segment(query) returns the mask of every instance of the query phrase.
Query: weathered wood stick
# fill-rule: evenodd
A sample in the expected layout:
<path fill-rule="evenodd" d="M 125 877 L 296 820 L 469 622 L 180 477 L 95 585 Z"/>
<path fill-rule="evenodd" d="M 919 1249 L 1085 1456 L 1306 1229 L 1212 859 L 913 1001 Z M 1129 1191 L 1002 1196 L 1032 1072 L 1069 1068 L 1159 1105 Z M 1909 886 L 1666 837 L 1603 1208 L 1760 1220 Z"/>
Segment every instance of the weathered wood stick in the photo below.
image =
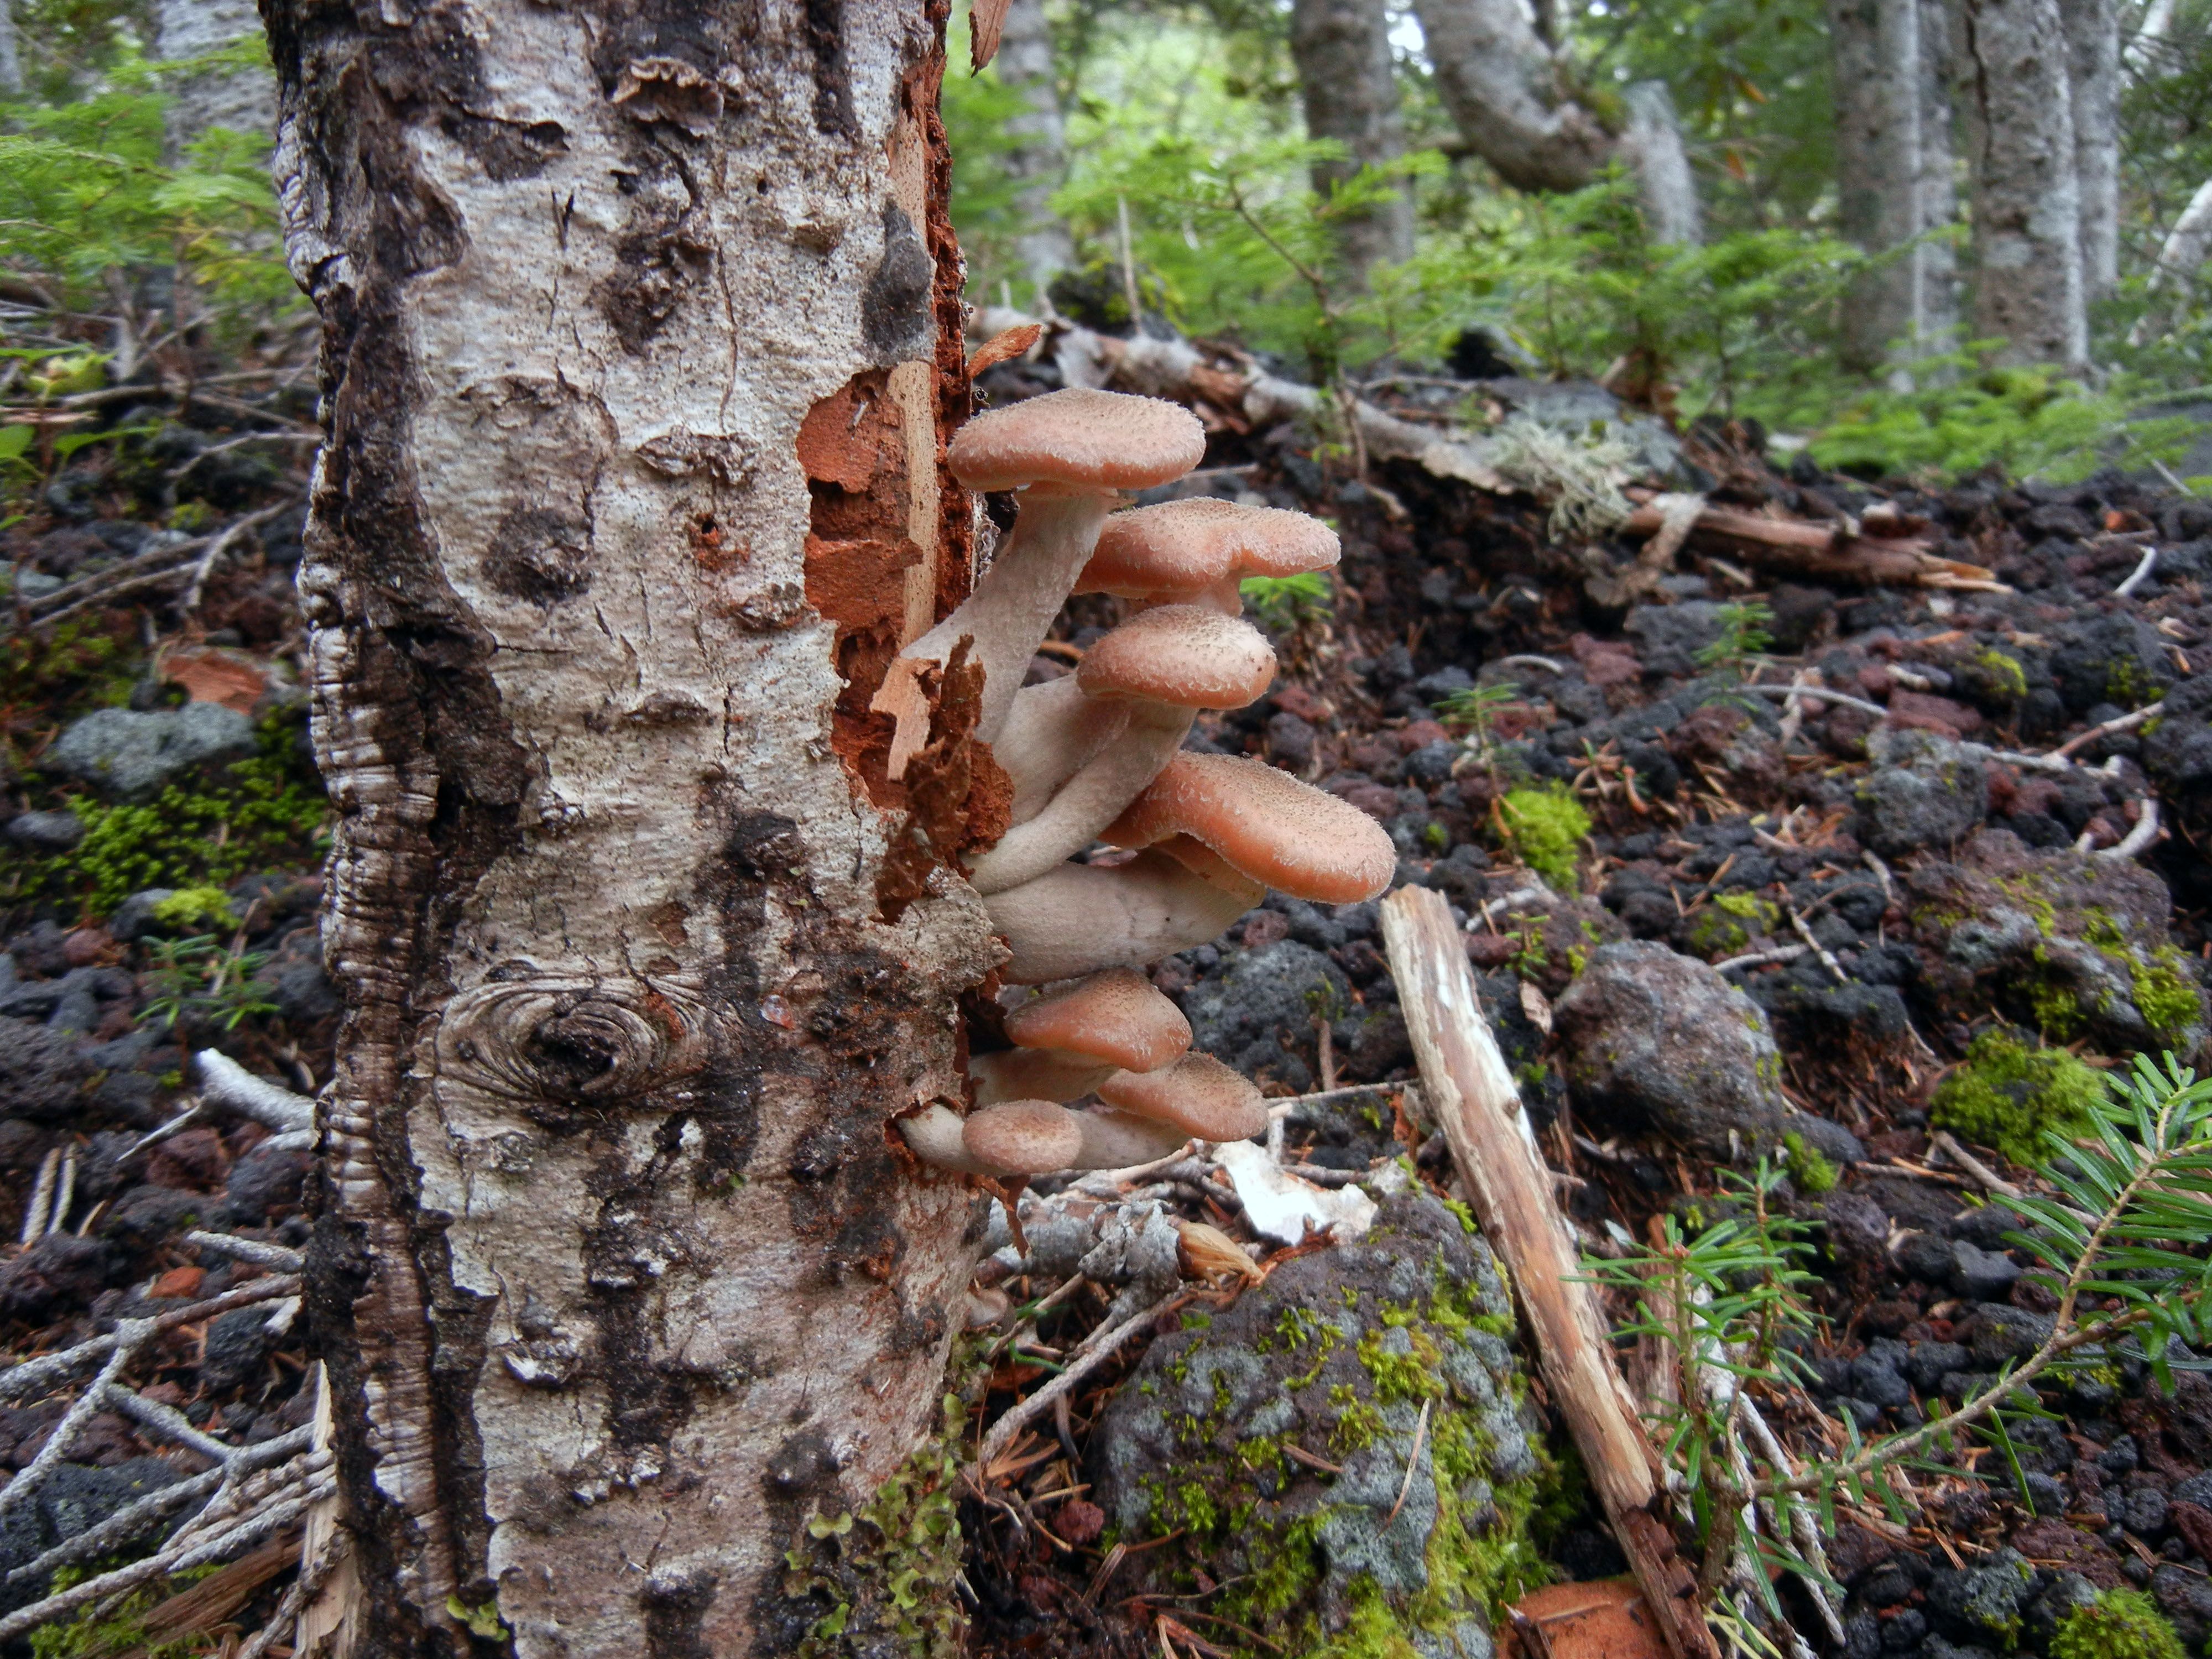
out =
<path fill-rule="evenodd" d="M 1888 585 L 1979 589 L 2001 586 L 1988 568 L 1936 556 L 1919 540 L 1848 536 L 1832 525 L 1771 518 L 1750 512 L 1709 507 L 1699 513 L 1689 533 L 1693 540 L 1709 545 L 1717 544 L 1750 563 L 1783 574 L 1872 586 Z M 1663 516 L 1658 507 L 1639 507 L 1621 528 L 1621 533 L 1631 538 L 1653 537 L 1662 528 Z"/>
<path fill-rule="evenodd" d="M 1551 1185 L 1509 1070 L 1480 1006 L 1462 939 L 1442 894 L 1404 886 L 1382 902 L 1382 923 L 1389 959 L 1419 1065 L 1425 1097 L 1443 1132 L 1484 1232 L 1505 1267 L 1535 1345 L 1541 1375 L 1581 1453 L 1589 1477 L 1675 1659 L 1713 1659 L 1717 1650 L 1704 1620 L 1692 1570 L 1676 1551 L 1657 1460 L 1615 1362 L 1593 1291 L 1581 1279 L 1577 1249 L 1551 1196 Z"/>

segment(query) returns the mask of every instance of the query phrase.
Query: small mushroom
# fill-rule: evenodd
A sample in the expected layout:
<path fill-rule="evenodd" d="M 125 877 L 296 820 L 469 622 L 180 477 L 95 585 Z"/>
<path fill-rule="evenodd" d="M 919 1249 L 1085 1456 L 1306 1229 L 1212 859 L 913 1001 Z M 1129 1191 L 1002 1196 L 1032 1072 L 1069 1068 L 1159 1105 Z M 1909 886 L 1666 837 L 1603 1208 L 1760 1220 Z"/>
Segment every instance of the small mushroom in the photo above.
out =
<path fill-rule="evenodd" d="M 1124 967 L 1091 975 L 1065 989 L 1035 999 L 1008 1014 L 1004 1029 L 1015 1048 L 972 1057 L 969 1067 L 978 1107 L 1015 1097 L 1067 1102 L 1079 1098 L 1119 1070 L 1148 1072 L 1170 1064 L 1191 1042 L 1191 1028 L 1181 1011 L 1142 975 Z"/>
<path fill-rule="evenodd" d="M 1197 839 L 1247 878 L 1295 896 L 1319 902 L 1342 903 L 1373 898 L 1386 889 L 1396 871 L 1396 852 L 1387 833 L 1368 814 L 1261 761 L 1184 751 L 1176 754 L 1158 776 L 1102 835 L 1117 847 L 1144 848 L 1180 834 Z"/>
<path fill-rule="evenodd" d="M 922 1163 L 961 1174 L 990 1176 L 997 1172 L 967 1151 L 963 1136 L 965 1120 L 945 1106 L 933 1103 L 917 1114 L 897 1120 L 897 1126 L 913 1154 Z"/>
<path fill-rule="evenodd" d="M 1214 1142 L 1248 1139 L 1266 1131 L 1268 1114 L 1259 1090 L 1247 1079 L 1209 1054 L 1192 1051 L 1170 1066 L 1147 1073 L 1120 1072 L 1097 1086 L 1099 1098 L 1114 1108 L 1168 1125 L 1187 1135 Z"/>
<path fill-rule="evenodd" d="M 966 1152 L 997 1175 L 1042 1175 L 1071 1167 L 1082 1151 L 1083 1135 L 1078 1115 L 1054 1102 L 1025 1099 L 1000 1103 L 972 1113 L 963 1121 L 962 1138 Z"/>
<path fill-rule="evenodd" d="M 1036 878 L 983 899 L 994 931 L 1006 939 L 1012 955 L 1000 971 L 1009 984 L 1039 984 L 1083 975 L 1108 967 L 1146 967 L 1176 951 L 1212 940 L 1259 900 L 1266 890 L 1207 854 L 1205 847 L 1170 841 L 1115 866 L 1060 863 Z"/>
<path fill-rule="evenodd" d="M 1093 550 L 1100 527 L 1121 490 L 1164 484 L 1188 471 L 1204 454 L 1205 429 L 1188 410 L 1166 401 L 1082 388 L 1068 388 L 980 415 L 963 425 L 946 448 L 947 465 L 963 486 L 977 491 L 1021 490 L 1019 516 L 992 564 L 959 608 L 904 648 L 871 706 L 897 719 L 889 770 L 896 778 L 925 736 L 927 709 L 915 690 L 915 676 L 923 665 L 947 663 L 963 636 L 974 639 L 973 657 L 986 676 L 975 738 L 992 743 L 1005 723 L 1034 652 Z"/>
<path fill-rule="evenodd" d="M 1276 677 L 1276 659 L 1264 635 L 1243 620 L 1194 605 L 1176 605 L 1143 612 L 1093 646 L 1075 675 L 1084 695 L 1101 702 L 1127 705 L 1123 731 L 1063 784 L 1036 817 L 1016 824 L 973 863 L 969 879 L 985 896 L 1034 878 L 1084 848 L 1166 767 L 1188 734 L 1197 709 L 1241 708 L 1263 694 Z"/>
<path fill-rule="evenodd" d="M 1116 513 L 1104 522 L 1095 552 L 1073 587 L 1077 593 L 1103 592 L 1149 603 L 1202 603 L 1226 615 L 1237 615 L 1243 608 L 1239 581 L 1246 576 L 1279 577 L 1334 567 L 1341 555 L 1338 534 L 1316 518 L 1288 510 L 1244 505 L 1212 497 L 1194 497 Z"/>

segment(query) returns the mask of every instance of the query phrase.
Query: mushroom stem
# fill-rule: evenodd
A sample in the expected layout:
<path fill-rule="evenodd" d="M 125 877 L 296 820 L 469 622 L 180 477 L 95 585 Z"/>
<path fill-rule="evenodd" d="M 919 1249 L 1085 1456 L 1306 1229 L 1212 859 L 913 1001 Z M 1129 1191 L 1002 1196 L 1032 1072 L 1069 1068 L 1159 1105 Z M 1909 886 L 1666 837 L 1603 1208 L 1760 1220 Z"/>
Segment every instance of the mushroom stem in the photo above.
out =
<path fill-rule="evenodd" d="M 1082 1147 L 1073 1168 L 1079 1170 L 1127 1169 L 1152 1162 L 1177 1151 L 1191 1139 L 1172 1125 L 1110 1108 L 1095 1108 L 1077 1113 L 1082 1133 Z"/>
<path fill-rule="evenodd" d="M 1087 849 L 1110 823 L 1156 778 L 1180 748 L 1193 725 L 1194 711 L 1148 700 L 1124 702 L 1127 722 L 1122 732 L 1065 782 L 1045 805 L 1025 822 L 1018 821 L 995 845 L 973 860 L 969 879 L 981 895 L 999 893 L 1042 876 L 1064 860 Z"/>
<path fill-rule="evenodd" d="M 972 636 L 973 659 L 985 672 L 981 714 L 972 737 L 985 743 L 994 743 L 1005 726 L 1032 657 L 1087 562 L 1115 496 L 1109 492 L 1036 484 L 1022 492 L 1018 520 L 993 562 L 966 600 L 940 623 L 904 648 L 900 659 L 910 663 L 948 661 L 960 637 Z"/>
<path fill-rule="evenodd" d="M 1210 941 L 1258 901 L 1266 889 L 1255 881 L 1218 886 L 1161 851 L 1149 849 L 1126 864 L 1108 867 L 1070 863 L 1058 866 L 1036 879 L 984 898 L 995 932 L 1004 936 L 1013 954 L 1001 971 L 1006 984 L 1042 984 L 1111 967 L 1146 967 L 1176 951 Z"/>
<path fill-rule="evenodd" d="M 1014 784 L 1010 821 L 1018 825 L 1036 816 L 1057 790 L 1119 736 L 1127 723 L 1129 706 L 1123 701 L 1089 696 L 1073 674 L 1038 685 L 1024 686 L 1018 692 L 1006 720 L 993 745 L 994 756 Z"/>

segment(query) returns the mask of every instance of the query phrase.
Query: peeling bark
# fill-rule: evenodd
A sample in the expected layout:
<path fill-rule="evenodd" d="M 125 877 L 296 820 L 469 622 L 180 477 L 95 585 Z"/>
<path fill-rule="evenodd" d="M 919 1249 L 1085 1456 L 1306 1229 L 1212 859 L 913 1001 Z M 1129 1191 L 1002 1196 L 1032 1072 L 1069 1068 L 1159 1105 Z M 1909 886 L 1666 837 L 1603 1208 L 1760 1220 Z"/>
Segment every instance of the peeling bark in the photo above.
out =
<path fill-rule="evenodd" d="M 1311 137 L 1340 142 L 1347 158 L 1315 167 L 1313 185 L 1323 197 L 1367 166 L 1384 166 L 1402 159 L 1406 145 L 1385 9 L 1380 0 L 1294 0 L 1291 13 L 1290 49 L 1298 74 L 1306 129 Z M 1362 281 L 1374 264 L 1409 258 L 1414 248 L 1412 198 L 1401 191 L 1374 210 L 1340 219 L 1344 258 L 1355 279 Z"/>
<path fill-rule="evenodd" d="M 914 816 L 871 798 L 872 733 L 841 730 L 848 674 L 930 623 L 966 590 L 969 505 L 940 467 L 943 434 L 967 411 L 943 144 L 934 114 L 944 13 L 915 0 L 862 9 L 779 0 L 571 12 L 500 0 L 351 8 L 271 0 L 267 19 L 283 92 L 277 172 L 292 268 L 323 316 L 325 423 L 300 586 L 313 630 L 314 738 L 341 820 L 328 879 L 325 955 L 348 1000 L 337 1077 L 321 1102 L 327 1169 L 311 1257 L 312 1329 L 331 1368 L 346 1520 L 361 1564 L 356 1651 L 387 1656 L 468 1651 L 454 1612 L 496 1611 L 520 1656 L 786 1652 L 823 1609 L 784 1596 L 781 1558 L 810 1514 L 859 1508 L 913 1449 L 930 1416 L 970 1261 L 971 1198 L 957 1182 L 915 1176 L 885 1138 L 896 1113 L 960 1091 L 954 1006 L 998 955 L 973 894 L 935 875 L 887 919 L 878 886 L 895 843 L 913 860 Z M 956 834 L 966 801 L 956 778 L 920 834 Z M 842 434 L 823 439 L 820 411 L 866 403 Z"/>

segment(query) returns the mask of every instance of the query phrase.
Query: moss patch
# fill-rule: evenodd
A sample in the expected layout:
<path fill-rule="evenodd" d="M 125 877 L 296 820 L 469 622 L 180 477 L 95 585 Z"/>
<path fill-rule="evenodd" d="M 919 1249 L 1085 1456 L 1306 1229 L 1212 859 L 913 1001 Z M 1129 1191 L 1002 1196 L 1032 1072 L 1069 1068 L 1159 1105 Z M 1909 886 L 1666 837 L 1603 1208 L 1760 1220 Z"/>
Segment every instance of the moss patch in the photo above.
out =
<path fill-rule="evenodd" d="M 2105 1098 L 2107 1086 L 2101 1073 L 2064 1049 L 2031 1048 L 1994 1030 L 1974 1039 L 1966 1060 L 1937 1088 L 1930 1104 L 1930 1122 L 1980 1145 L 1994 1147 L 2018 1164 L 2033 1164 L 2045 1154 L 2045 1132 L 2067 1136 L 2088 1131 L 2090 1105 Z"/>
<path fill-rule="evenodd" d="M 2115 1589 L 2100 1592 L 2094 1601 L 2073 1608 L 2059 1620 L 2050 1644 L 2050 1659 L 2185 1659 L 2185 1650 L 2175 1630 L 2146 1591 Z"/>
<path fill-rule="evenodd" d="M 1709 957 L 1741 952 L 1753 935 L 1770 933 L 1778 927 L 1782 915 L 1778 907 L 1747 892 L 1729 892 L 1717 895 L 1699 911 L 1689 927 L 1686 939 L 1697 954 Z"/>
<path fill-rule="evenodd" d="M 1577 887 L 1577 858 L 1581 842 L 1590 834 L 1591 822 L 1586 811 L 1566 786 L 1553 784 L 1510 790 L 1498 803 L 1506 848 L 1559 890 L 1572 894 Z"/>
<path fill-rule="evenodd" d="M 1810 1146 L 1800 1133 L 1790 1130 L 1783 1138 L 1786 1165 L 1792 1182 L 1802 1194 L 1814 1197 L 1833 1190 L 1838 1179 L 1836 1165 L 1817 1149 Z"/>

